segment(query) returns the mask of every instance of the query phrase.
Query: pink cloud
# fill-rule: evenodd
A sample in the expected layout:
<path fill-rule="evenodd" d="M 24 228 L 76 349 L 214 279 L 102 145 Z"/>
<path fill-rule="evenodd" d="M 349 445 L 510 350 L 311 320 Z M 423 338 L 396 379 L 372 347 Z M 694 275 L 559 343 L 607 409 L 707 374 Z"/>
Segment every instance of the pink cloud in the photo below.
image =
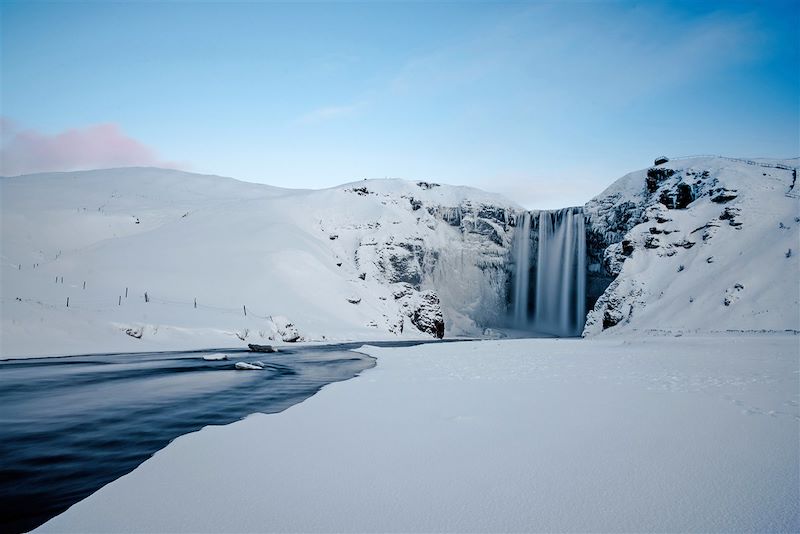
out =
<path fill-rule="evenodd" d="M 42 133 L 31 129 L 17 130 L 13 121 L 0 117 L 0 128 L 2 128 L 2 144 L 0 148 L 0 174 L 7 176 L 40 172 L 80 170 L 117 167 L 135 166 L 178 167 L 176 163 L 161 160 L 156 151 L 125 134 L 118 125 L 112 123 L 92 125 L 82 128 L 71 129 L 52 135 Z"/>

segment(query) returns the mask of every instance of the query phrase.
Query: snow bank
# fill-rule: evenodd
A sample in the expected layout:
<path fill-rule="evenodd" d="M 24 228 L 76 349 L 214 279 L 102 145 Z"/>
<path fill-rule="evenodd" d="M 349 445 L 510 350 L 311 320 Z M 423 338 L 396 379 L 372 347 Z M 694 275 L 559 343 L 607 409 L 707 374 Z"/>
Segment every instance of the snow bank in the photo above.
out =
<path fill-rule="evenodd" d="M 279 415 L 255 415 L 226 427 L 210 427 L 179 438 L 128 475 L 112 483 L 41 527 L 37 532 L 320 532 L 709 531 L 799 531 L 798 448 L 798 336 L 663 337 L 635 339 L 515 340 L 426 345 L 403 349 L 360 348 L 379 359 L 378 366 L 353 380 L 325 387 L 319 394 Z"/>

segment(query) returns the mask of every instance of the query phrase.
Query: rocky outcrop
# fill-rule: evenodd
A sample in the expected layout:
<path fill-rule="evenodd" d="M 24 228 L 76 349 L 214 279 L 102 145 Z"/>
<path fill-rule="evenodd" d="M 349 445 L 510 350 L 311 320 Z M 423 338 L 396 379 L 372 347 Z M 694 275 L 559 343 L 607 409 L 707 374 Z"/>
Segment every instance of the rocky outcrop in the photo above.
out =
<path fill-rule="evenodd" d="M 797 235 L 797 228 L 783 222 L 797 208 L 795 199 L 783 194 L 792 179 L 792 169 L 787 166 L 709 157 L 665 162 L 655 167 L 627 175 L 586 205 L 590 298 L 596 298 L 587 317 L 584 336 L 622 328 L 685 328 L 689 325 L 752 327 L 756 324 L 778 325 L 796 322 L 798 304 L 796 296 L 797 271 L 783 252 L 791 237 L 778 232 L 788 229 Z M 762 289 L 744 291 L 746 274 Z M 773 257 L 785 260 L 760 258 L 764 251 L 774 249 Z M 763 172 L 758 166 L 767 166 L 771 172 Z"/>
<path fill-rule="evenodd" d="M 439 299 L 434 291 L 424 291 L 419 294 L 419 298 L 414 301 L 414 304 L 408 307 L 408 313 L 412 324 L 420 331 L 440 339 L 444 337 L 445 327 Z"/>
<path fill-rule="evenodd" d="M 380 298 L 376 305 L 380 312 L 365 322 L 371 326 L 404 335 L 414 329 L 436 336 L 443 335 L 445 329 L 456 334 L 479 334 L 486 327 L 501 324 L 505 319 L 510 278 L 508 263 L 513 233 L 514 210 L 522 209 L 496 196 L 467 188 L 456 188 L 427 182 L 376 181 L 364 182 L 342 188 L 345 193 L 359 199 L 352 201 L 365 212 L 352 215 L 350 224 L 343 225 L 338 212 L 320 220 L 320 227 L 337 257 L 352 260 L 335 263 L 342 270 L 354 272 L 353 292 L 362 298 L 361 306 L 365 311 L 372 308 L 371 295 L 382 294 L 382 288 L 402 288 L 403 297 Z"/>

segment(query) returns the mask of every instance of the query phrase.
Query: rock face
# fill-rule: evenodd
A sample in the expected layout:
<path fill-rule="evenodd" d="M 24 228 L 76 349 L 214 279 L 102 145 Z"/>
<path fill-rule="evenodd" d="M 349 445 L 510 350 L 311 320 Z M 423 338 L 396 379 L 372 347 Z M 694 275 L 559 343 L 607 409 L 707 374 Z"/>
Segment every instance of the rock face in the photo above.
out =
<path fill-rule="evenodd" d="M 798 290 L 800 266 L 784 253 L 800 237 L 795 216 L 799 208 L 797 199 L 785 194 L 790 188 L 793 174 L 790 161 L 744 161 L 725 158 L 696 158 L 664 162 L 655 167 L 626 175 L 585 206 L 587 220 L 588 290 L 592 308 L 587 317 L 584 335 L 596 334 L 604 330 L 647 329 L 796 329 L 800 324 Z"/>
<path fill-rule="evenodd" d="M 378 295 L 381 313 L 369 322 L 369 326 L 400 334 L 417 330 L 435 337 L 442 337 L 445 330 L 454 334 L 479 334 L 485 327 L 501 324 L 505 319 L 511 273 L 508 264 L 513 232 L 514 214 L 522 209 L 499 196 L 468 188 L 445 186 L 429 182 L 412 183 L 396 180 L 369 180 L 354 186 L 343 186 L 342 191 L 350 196 L 353 212 L 349 222 L 343 225 L 340 213 L 323 214 L 318 226 L 327 235 L 337 235 L 337 240 L 328 240 L 344 269 L 350 268 L 357 273 L 353 292 L 366 299 L 366 295 Z"/>
<path fill-rule="evenodd" d="M 434 291 L 429 290 L 419 293 L 417 299 L 409 300 L 405 307 L 406 312 L 412 324 L 420 331 L 440 339 L 444 337 L 445 327 L 439 299 Z"/>

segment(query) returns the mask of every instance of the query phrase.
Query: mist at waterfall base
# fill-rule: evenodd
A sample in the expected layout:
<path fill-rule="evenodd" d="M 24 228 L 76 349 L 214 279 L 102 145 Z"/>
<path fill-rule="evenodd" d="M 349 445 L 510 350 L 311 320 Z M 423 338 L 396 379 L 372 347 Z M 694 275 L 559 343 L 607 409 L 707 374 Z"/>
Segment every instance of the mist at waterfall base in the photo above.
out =
<path fill-rule="evenodd" d="M 526 212 L 517 216 L 513 249 L 514 275 L 511 303 L 512 314 L 510 318 L 511 325 L 514 329 L 563 337 L 580 336 L 584 326 L 586 311 L 586 245 L 584 216 L 581 206 L 563 209 Z"/>

